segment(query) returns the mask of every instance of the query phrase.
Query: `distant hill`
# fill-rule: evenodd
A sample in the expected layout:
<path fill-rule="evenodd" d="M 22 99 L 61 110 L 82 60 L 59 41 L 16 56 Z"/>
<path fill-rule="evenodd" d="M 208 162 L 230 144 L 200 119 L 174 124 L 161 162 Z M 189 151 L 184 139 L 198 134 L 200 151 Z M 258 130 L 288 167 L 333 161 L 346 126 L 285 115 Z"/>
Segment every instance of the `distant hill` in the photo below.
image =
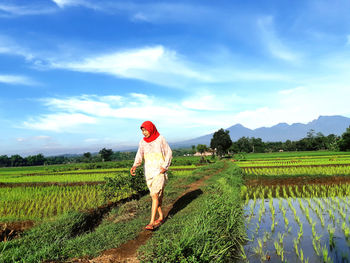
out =
<path fill-rule="evenodd" d="M 240 124 L 234 125 L 225 129 L 230 131 L 231 140 L 235 141 L 244 136 L 249 137 L 261 138 L 264 142 L 270 142 L 292 140 L 297 140 L 306 137 L 308 131 L 312 129 L 317 133 L 320 132 L 325 136 L 332 134 L 341 135 L 350 125 L 350 118 L 339 116 L 320 116 L 320 117 L 306 124 L 296 123 L 290 125 L 286 123 L 280 123 L 271 127 L 263 127 L 255 129 L 249 129 Z M 185 141 L 171 144 L 174 147 L 182 147 L 200 144 L 210 145 L 210 141 L 213 135 L 213 133 Z"/>

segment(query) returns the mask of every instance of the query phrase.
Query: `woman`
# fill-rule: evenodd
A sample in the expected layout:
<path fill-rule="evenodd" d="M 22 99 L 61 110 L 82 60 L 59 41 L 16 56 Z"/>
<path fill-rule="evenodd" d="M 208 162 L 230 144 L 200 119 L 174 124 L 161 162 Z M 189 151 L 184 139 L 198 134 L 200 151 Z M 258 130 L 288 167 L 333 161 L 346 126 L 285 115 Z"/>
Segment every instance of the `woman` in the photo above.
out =
<path fill-rule="evenodd" d="M 164 216 L 161 208 L 162 204 L 164 188 L 168 178 L 166 173 L 170 165 L 172 157 L 172 152 L 164 137 L 160 135 L 153 123 L 149 121 L 145 121 L 141 126 L 142 133 L 144 137 L 140 142 L 133 166 L 130 170 L 131 175 L 135 176 L 136 168 L 141 165 L 143 158 L 144 160 L 144 169 L 146 181 L 148 187 L 152 198 L 152 203 L 151 218 L 149 223 L 145 228 L 148 230 L 152 230 L 163 222 Z M 155 219 L 157 212 L 159 216 L 157 220 Z"/>

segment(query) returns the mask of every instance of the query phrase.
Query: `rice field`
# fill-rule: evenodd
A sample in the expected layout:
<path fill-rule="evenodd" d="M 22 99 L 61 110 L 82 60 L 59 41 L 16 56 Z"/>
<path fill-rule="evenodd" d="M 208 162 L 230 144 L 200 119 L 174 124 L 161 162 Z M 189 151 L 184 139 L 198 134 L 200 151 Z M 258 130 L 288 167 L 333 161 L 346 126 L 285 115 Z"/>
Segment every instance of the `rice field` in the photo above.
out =
<path fill-rule="evenodd" d="M 244 188 L 241 193 L 245 204 L 245 212 L 247 219 L 246 226 L 248 230 L 248 237 L 249 241 L 245 248 L 246 258 L 251 262 L 269 259 L 273 261 L 283 261 L 302 262 L 349 262 L 350 248 L 350 219 L 348 215 L 350 211 L 350 184 L 331 185 L 315 185 L 266 187 L 262 186 Z"/>
<path fill-rule="evenodd" d="M 272 160 L 250 161 L 256 167 L 242 166 L 242 171 L 246 179 L 246 185 L 242 187 L 241 194 L 246 220 L 246 225 L 248 240 L 244 247 L 241 257 L 243 262 L 260 262 L 264 261 L 281 262 L 349 262 L 350 248 L 350 173 L 348 157 L 342 156 L 342 160 L 338 162 L 337 157 L 331 156 L 322 156 L 319 161 L 313 158 L 312 162 L 303 160 L 299 162 L 309 165 L 297 165 L 291 160 Z M 345 179 L 341 184 L 335 178 L 341 177 Z M 291 177 L 287 184 L 283 181 L 284 177 Z M 323 177 L 322 184 L 316 182 L 319 177 Z M 253 178 L 261 178 L 258 182 Z M 304 179 L 308 178 L 307 184 Z"/>
<path fill-rule="evenodd" d="M 70 171 L 45 173 L 39 169 L 39 171 L 31 167 L 27 170 L 20 168 L 20 174 L 10 173 L 8 168 L 0 169 L 0 183 L 2 183 L 0 190 L 0 223 L 31 220 L 36 221 L 40 221 L 47 218 L 51 218 L 71 210 L 81 211 L 98 207 L 106 203 L 101 185 L 106 177 L 130 177 L 129 168 L 106 169 L 94 170 L 79 170 L 74 172 Z M 174 176 L 185 176 L 190 174 L 193 170 L 192 166 L 181 166 L 172 168 Z M 134 193 L 130 188 L 121 188 L 116 198 L 107 201 L 113 202 L 128 197 Z"/>

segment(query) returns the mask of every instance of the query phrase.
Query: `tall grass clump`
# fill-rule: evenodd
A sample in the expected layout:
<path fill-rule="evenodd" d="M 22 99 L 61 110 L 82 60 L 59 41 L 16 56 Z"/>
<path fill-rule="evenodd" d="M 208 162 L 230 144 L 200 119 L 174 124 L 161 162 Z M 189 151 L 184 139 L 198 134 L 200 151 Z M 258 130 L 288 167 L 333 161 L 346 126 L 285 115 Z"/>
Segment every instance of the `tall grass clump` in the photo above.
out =
<path fill-rule="evenodd" d="M 246 238 L 242 206 L 240 196 L 240 191 L 242 184 L 241 171 L 237 166 L 230 164 L 225 164 L 229 167 L 214 175 L 202 189 L 203 193 L 193 200 L 184 208 L 177 213 L 169 220 L 155 233 L 150 241 L 139 250 L 139 259 L 144 262 L 231 262 L 237 260 L 240 256 L 241 248 Z"/>
<path fill-rule="evenodd" d="M 42 224 L 38 227 L 36 227 L 23 234 L 23 236 L 19 239 L 15 239 L 9 242 L 4 242 L 0 243 L 0 262 L 40 262 L 45 259 L 50 258 L 54 260 L 58 260 L 62 259 L 60 254 L 63 244 L 68 240 L 75 237 L 88 230 L 92 226 L 88 223 L 91 219 L 89 213 L 75 212 L 68 212 L 60 217 L 56 220 L 51 222 L 49 221 Z"/>

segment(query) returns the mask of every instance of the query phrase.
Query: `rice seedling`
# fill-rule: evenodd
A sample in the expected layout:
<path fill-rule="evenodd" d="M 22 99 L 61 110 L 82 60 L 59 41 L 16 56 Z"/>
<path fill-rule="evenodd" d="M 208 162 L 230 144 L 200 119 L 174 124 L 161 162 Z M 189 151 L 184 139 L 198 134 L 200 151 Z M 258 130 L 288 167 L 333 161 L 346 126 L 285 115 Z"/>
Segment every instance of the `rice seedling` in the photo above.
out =
<path fill-rule="evenodd" d="M 335 246 L 335 242 L 334 238 L 335 228 L 330 226 L 330 224 L 327 229 L 329 234 L 329 245 L 332 250 Z"/>
<path fill-rule="evenodd" d="M 332 261 L 328 254 L 328 249 L 325 244 L 323 248 L 322 246 L 322 258 L 324 263 L 327 263 L 332 262 Z"/>

